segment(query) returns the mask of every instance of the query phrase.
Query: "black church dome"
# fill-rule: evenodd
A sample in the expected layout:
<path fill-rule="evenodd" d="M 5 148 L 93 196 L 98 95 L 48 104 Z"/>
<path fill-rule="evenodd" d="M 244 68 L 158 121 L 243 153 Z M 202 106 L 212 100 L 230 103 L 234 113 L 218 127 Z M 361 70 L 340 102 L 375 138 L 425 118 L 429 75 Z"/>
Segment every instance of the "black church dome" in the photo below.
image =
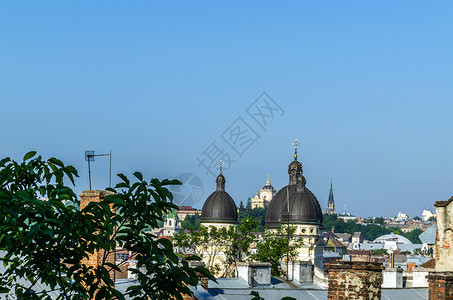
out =
<path fill-rule="evenodd" d="M 323 230 L 323 220 L 321 207 L 315 195 L 305 186 L 306 182 L 305 177 L 301 174 L 303 173 L 302 164 L 297 161 L 297 145 L 293 161 L 288 165 L 289 184 L 281 189 L 273 196 L 266 213 L 266 225 L 272 228 L 278 227 L 283 223 L 289 222 L 291 224 L 310 224 L 317 225 Z"/>
<path fill-rule="evenodd" d="M 272 199 L 267 210 L 266 217 L 266 225 L 272 228 L 274 228 L 286 223 L 289 216 L 289 224 L 311 224 L 320 226 L 322 229 L 322 211 L 319 202 L 313 193 L 306 187 L 302 190 L 298 190 L 297 185 L 287 185 L 277 192 Z M 290 212 L 288 215 L 288 207 Z"/>
<path fill-rule="evenodd" d="M 237 223 L 237 208 L 235 203 L 231 196 L 225 191 L 225 177 L 221 174 L 219 174 L 216 179 L 217 185 L 216 191 L 211 194 L 206 200 L 203 206 L 202 210 L 201 221 L 208 223 Z"/>

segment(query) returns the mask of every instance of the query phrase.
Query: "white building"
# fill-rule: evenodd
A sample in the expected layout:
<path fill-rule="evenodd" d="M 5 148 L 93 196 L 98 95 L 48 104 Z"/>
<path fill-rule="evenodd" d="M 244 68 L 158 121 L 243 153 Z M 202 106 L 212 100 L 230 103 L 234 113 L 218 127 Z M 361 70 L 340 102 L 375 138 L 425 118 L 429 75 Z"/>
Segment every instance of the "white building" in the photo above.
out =
<path fill-rule="evenodd" d="M 399 212 L 396 219 L 397 221 L 408 220 L 409 218 L 410 217 L 406 214 L 401 212 Z"/>
<path fill-rule="evenodd" d="M 252 209 L 255 208 L 263 208 L 267 207 L 272 199 L 276 192 L 276 189 L 270 184 L 269 174 L 268 177 L 266 184 L 261 188 L 260 193 L 256 192 L 254 197 L 252 198 L 251 205 Z"/>
<path fill-rule="evenodd" d="M 424 221 L 428 221 L 428 219 L 430 219 L 432 217 L 436 217 L 436 215 L 430 211 L 428 210 L 423 210 L 422 216 L 422 220 Z"/>

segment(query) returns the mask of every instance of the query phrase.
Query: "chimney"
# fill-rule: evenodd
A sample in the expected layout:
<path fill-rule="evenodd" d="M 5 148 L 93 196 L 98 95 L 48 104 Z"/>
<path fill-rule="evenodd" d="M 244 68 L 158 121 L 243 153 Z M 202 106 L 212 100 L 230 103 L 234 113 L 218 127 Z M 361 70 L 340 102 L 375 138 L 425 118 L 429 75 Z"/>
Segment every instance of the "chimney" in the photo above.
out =
<path fill-rule="evenodd" d="M 264 262 L 238 262 L 237 264 L 238 276 L 246 281 L 250 287 L 254 287 L 258 285 L 271 285 L 271 264 Z"/>
<path fill-rule="evenodd" d="M 403 269 L 400 267 L 396 268 L 386 268 L 383 272 L 383 282 L 381 287 L 384 288 L 403 288 L 403 277 L 402 272 L 403 274 Z"/>
<path fill-rule="evenodd" d="M 384 268 L 380 263 L 366 262 L 335 261 L 330 264 L 330 267 L 328 277 L 328 295 L 327 299 L 332 300 L 360 299 L 364 300 L 381 299 L 382 269 Z"/>
<path fill-rule="evenodd" d="M 84 209 L 89 203 L 94 202 L 100 202 L 104 200 L 108 195 L 112 195 L 113 193 L 108 191 L 92 190 L 87 190 L 82 192 L 79 196 L 80 196 L 80 210 Z M 93 254 L 89 254 L 89 259 L 85 258 L 82 260 L 82 264 L 94 267 L 94 268 L 102 263 L 102 259 L 104 254 L 104 250 L 97 252 L 96 250 Z M 111 263 L 116 263 L 116 257 L 115 253 L 110 253 L 105 261 Z M 113 269 L 110 273 L 110 277 L 114 283 L 115 281 L 115 272 Z"/>
<path fill-rule="evenodd" d="M 313 283 L 314 267 L 314 265 L 309 261 L 292 261 L 290 267 L 292 266 L 291 273 L 290 272 L 291 279 L 296 281 L 301 284 L 304 283 Z"/>
<path fill-rule="evenodd" d="M 453 235 L 453 219 L 451 218 L 451 214 L 453 207 L 453 196 L 448 201 L 437 201 L 434 206 L 436 207 L 437 222 L 436 229 L 437 229 L 436 236 L 435 259 L 435 272 L 429 272 L 429 275 L 425 277 L 428 279 L 428 287 L 429 299 L 433 300 L 442 299 L 451 299 L 453 292 L 453 249 L 452 245 Z"/>

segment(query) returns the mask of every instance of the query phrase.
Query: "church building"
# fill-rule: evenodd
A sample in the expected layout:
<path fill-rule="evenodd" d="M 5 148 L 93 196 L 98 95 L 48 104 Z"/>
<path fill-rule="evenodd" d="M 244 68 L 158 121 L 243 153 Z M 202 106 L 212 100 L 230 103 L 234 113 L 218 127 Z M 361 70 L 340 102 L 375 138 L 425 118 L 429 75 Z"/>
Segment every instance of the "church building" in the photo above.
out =
<path fill-rule="evenodd" d="M 202 209 L 201 224 L 211 230 L 210 228 L 214 227 L 218 229 L 229 229 L 232 227 L 237 231 L 238 217 L 237 208 L 235 203 L 231 196 L 225 191 L 225 177 L 223 176 L 221 167 L 222 163 L 220 161 L 220 173 L 216 179 L 216 189 L 206 200 Z M 221 244 L 210 243 L 205 247 L 199 247 L 200 252 L 202 252 L 202 258 L 206 265 L 214 276 L 219 277 L 227 276 L 228 277 L 232 275 L 231 265 L 227 260 L 227 245 L 223 243 Z"/>
<path fill-rule="evenodd" d="M 268 177 L 266 184 L 261 188 L 260 193 L 256 192 L 255 196 L 252 198 L 251 203 L 251 207 L 252 209 L 257 208 L 264 208 L 268 207 L 269 204 L 276 192 L 276 189 L 270 184 L 269 174 Z"/>
<path fill-rule="evenodd" d="M 332 181 L 331 184 L 329 195 L 328 201 L 327 205 L 326 214 L 335 214 L 335 207 L 333 194 Z"/>
<path fill-rule="evenodd" d="M 298 256 L 290 259 L 294 261 L 309 261 L 312 265 L 323 268 L 323 250 L 324 244 L 321 237 L 321 232 L 323 229 L 323 217 L 321 207 L 316 197 L 306 186 L 306 180 L 303 174 L 303 166 L 297 159 L 297 147 L 299 144 L 296 139 L 294 159 L 288 166 L 289 184 L 278 191 L 273 198 L 269 205 L 266 216 L 266 225 L 270 230 L 274 230 L 278 227 L 286 224 L 296 227 L 295 235 L 303 239 L 304 245 L 298 249 Z"/>

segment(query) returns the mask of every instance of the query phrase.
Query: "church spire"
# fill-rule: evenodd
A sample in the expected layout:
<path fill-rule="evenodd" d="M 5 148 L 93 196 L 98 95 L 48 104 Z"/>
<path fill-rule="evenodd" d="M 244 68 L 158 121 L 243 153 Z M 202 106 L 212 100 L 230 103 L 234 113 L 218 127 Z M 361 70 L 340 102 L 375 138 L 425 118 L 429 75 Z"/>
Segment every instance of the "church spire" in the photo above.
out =
<path fill-rule="evenodd" d="M 331 214 L 335 214 L 335 208 L 333 192 L 332 181 L 331 179 L 331 183 L 329 195 L 327 206 L 326 213 Z"/>

